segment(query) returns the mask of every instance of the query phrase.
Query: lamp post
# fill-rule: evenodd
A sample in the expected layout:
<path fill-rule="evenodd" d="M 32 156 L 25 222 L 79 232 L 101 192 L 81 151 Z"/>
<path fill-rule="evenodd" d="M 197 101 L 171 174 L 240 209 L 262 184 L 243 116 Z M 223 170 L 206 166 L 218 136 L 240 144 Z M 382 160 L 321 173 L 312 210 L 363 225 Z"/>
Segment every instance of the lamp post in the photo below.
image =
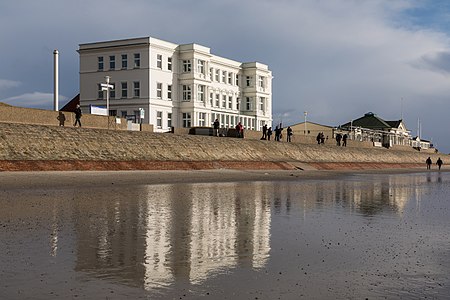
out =
<path fill-rule="evenodd" d="M 307 131 L 307 122 L 306 124 L 307 120 L 307 111 L 304 111 L 304 134 L 306 137 Z"/>
<path fill-rule="evenodd" d="M 107 114 L 109 117 L 109 95 L 110 89 L 114 88 L 115 87 L 111 84 L 110 83 L 110 76 L 105 76 L 105 80 L 106 82 L 104 85 L 102 82 L 101 87 L 102 91 L 106 91 L 106 102 Z"/>
<path fill-rule="evenodd" d="M 105 76 L 105 80 L 106 82 L 104 85 L 102 82 L 101 87 L 102 91 L 105 91 L 106 89 L 106 100 L 108 123 L 108 130 L 109 128 L 109 97 L 110 89 L 114 88 L 115 87 L 111 84 L 110 83 L 110 76 Z"/>

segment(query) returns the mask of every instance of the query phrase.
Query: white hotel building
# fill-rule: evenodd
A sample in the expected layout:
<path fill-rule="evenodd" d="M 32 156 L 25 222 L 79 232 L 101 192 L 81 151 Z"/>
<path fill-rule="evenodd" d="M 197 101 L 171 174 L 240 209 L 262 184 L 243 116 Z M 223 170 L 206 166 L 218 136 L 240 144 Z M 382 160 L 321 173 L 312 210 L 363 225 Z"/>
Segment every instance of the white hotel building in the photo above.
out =
<path fill-rule="evenodd" d="M 105 76 L 109 76 L 114 89 L 110 90 L 110 115 L 115 115 L 139 122 L 139 108 L 144 109 L 145 115 L 143 123 L 153 124 L 155 132 L 163 132 L 175 127 L 211 126 L 215 119 L 219 119 L 222 128 L 233 127 L 240 121 L 246 129 L 260 130 L 264 124 L 272 125 L 272 74 L 267 65 L 256 62 L 242 63 L 211 54 L 209 48 L 196 44 L 179 45 L 150 37 L 119 40 L 83 44 L 79 44 L 80 66 L 80 102 L 83 111 L 88 112 L 91 105 L 106 107 L 106 94 L 101 88 L 100 84 L 105 82 Z"/>

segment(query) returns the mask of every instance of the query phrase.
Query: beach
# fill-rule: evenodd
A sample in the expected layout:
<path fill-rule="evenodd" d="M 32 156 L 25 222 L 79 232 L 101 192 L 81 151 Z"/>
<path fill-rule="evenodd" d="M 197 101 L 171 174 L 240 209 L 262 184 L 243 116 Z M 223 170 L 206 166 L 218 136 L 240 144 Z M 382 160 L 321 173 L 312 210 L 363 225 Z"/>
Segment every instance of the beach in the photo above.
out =
<path fill-rule="evenodd" d="M 443 298 L 450 293 L 449 218 L 450 205 L 448 201 L 450 177 L 448 172 L 391 169 L 387 171 L 283 171 L 275 170 L 241 171 L 232 170 L 80 172 L 0 172 L 0 226 L 1 252 L 5 254 L 0 259 L 0 299 L 47 299 L 51 298 L 110 299 L 300 299 L 330 299 Z"/>

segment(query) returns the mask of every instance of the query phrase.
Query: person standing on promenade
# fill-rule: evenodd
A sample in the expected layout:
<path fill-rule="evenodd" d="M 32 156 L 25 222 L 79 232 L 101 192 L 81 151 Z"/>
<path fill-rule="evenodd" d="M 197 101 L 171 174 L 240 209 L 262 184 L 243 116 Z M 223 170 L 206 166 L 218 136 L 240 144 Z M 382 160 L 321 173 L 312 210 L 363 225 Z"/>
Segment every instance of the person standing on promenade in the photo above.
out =
<path fill-rule="evenodd" d="M 439 157 L 436 163 L 438 166 L 438 167 L 440 171 L 442 164 L 443 166 L 443 162 L 440 157 Z"/>
<path fill-rule="evenodd" d="M 347 138 L 348 138 L 347 134 L 344 134 L 342 140 L 343 141 L 342 146 L 345 147 L 346 147 L 347 143 Z"/>
<path fill-rule="evenodd" d="M 432 161 L 430 157 L 428 157 L 426 161 L 427 166 L 427 170 L 431 169 Z"/>
<path fill-rule="evenodd" d="M 219 126 L 220 128 L 220 123 L 218 119 L 214 119 L 216 120 L 213 123 L 213 127 L 214 133 L 213 131 L 214 136 L 218 136 Z"/>
<path fill-rule="evenodd" d="M 73 126 L 76 126 L 77 122 L 79 125 L 80 128 L 81 126 L 81 121 L 80 121 L 82 114 L 82 112 L 79 104 L 78 103 L 74 112 L 75 114 L 75 120 L 76 118 L 75 122 Z"/>
<path fill-rule="evenodd" d="M 267 138 L 269 142 L 272 134 L 272 127 L 269 127 L 267 133 Z"/>
<path fill-rule="evenodd" d="M 321 143 L 321 133 L 319 132 L 316 138 L 317 143 L 320 145 Z"/>
<path fill-rule="evenodd" d="M 267 124 L 265 124 L 262 128 L 262 138 L 260 139 L 265 140 L 267 139 Z"/>
<path fill-rule="evenodd" d="M 293 133 L 293 131 L 291 127 L 289 126 L 288 125 L 287 132 L 287 142 L 291 142 L 291 137 Z"/>
<path fill-rule="evenodd" d="M 342 136 L 339 132 L 336 136 L 336 140 L 337 146 L 341 146 L 341 140 Z"/>

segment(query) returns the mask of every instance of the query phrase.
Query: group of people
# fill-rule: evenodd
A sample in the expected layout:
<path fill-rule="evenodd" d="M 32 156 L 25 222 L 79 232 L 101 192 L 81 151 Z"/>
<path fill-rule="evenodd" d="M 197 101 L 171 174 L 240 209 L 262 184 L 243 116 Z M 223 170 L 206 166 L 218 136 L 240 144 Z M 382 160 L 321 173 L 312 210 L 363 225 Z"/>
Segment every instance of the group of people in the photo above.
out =
<path fill-rule="evenodd" d="M 236 133 L 236 137 L 241 138 L 245 137 L 244 136 L 244 128 L 240 121 L 235 127 Z M 220 123 L 218 119 L 214 119 L 216 120 L 213 123 L 213 135 L 215 136 L 219 136 Z"/>
<path fill-rule="evenodd" d="M 274 133 L 275 137 L 275 141 L 281 141 L 282 139 L 282 132 L 283 130 L 282 123 L 281 123 L 275 127 L 275 130 L 272 130 L 272 127 L 268 127 L 266 123 L 262 128 L 262 135 L 261 140 L 269 140 L 270 142 L 272 134 Z M 286 128 L 287 137 L 286 141 L 291 143 L 291 138 L 293 134 L 293 130 L 289 125 L 287 129 Z"/>
<path fill-rule="evenodd" d="M 342 147 L 346 147 L 347 145 L 347 143 L 348 135 L 346 134 L 343 135 L 339 133 L 337 134 L 336 135 L 336 142 L 337 146 L 341 146 L 341 140 L 342 142 Z"/>
<path fill-rule="evenodd" d="M 326 143 L 325 142 L 325 136 L 323 132 L 319 132 L 317 136 L 316 135 L 316 140 L 319 145 L 322 144 Z M 328 136 L 326 138 L 328 141 Z"/>
<path fill-rule="evenodd" d="M 427 169 L 430 170 L 433 163 L 430 157 L 429 156 L 426 160 Z M 440 171 L 442 164 L 443 166 L 443 162 L 440 157 L 439 157 L 436 163 L 436 164 L 438 167 Z"/>

